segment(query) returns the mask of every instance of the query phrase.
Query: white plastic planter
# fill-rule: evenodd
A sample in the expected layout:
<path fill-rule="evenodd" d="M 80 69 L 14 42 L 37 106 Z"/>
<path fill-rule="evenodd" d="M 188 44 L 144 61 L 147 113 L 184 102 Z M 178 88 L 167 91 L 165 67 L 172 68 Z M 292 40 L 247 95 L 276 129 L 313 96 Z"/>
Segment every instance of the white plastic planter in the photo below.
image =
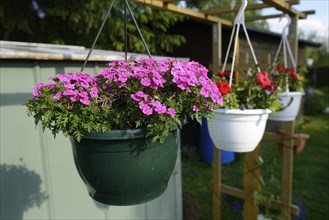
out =
<path fill-rule="evenodd" d="M 250 152 L 254 150 L 262 139 L 265 130 L 267 119 L 272 110 L 266 109 L 250 109 L 246 110 L 230 109 L 216 109 L 212 121 L 208 126 L 210 136 L 215 146 L 220 149 L 229 151 L 238 152 Z"/>
<path fill-rule="evenodd" d="M 279 100 L 282 104 L 284 108 L 282 111 L 279 111 L 271 113 L 269 117 L 269 120 L 278 121 L 294 121 L 296 118 L 298 114 L 300 108 L 302 97 L 305 94 L 302 92 L 289 92 L 287 93 L 280 93 L 279 96 Z"/>

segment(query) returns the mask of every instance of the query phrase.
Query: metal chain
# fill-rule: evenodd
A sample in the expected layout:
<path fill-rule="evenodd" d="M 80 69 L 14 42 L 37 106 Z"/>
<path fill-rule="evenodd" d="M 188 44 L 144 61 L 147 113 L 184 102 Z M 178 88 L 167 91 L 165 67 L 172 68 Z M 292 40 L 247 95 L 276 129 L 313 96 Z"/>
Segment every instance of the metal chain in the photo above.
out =
<path fill-rule="evenodd" d="M 125 59 L 127 59 L 128 47 L 127 27 L 127 15 L 126 10 L 127 8 L 131 16 L 139 34 L 143 44 L 146 50 L 149 57 L 151 57 L 151 55 L 140 29 L 136 21 L 128 2 L 128 0 L 123 0 L 124 20 L 124 24 L 125 34 L 124 39 L 125 37 Z M 99 36 L 103 29 L 107 19 L 113 6 L 115 2 L 115 0 L 112 0 L 111 4 L 103 21 L 101 27 L 100 27 L 92 45 L 89 51 L 82 67 L 80 71 L 83 72 L 84 69 L 87 63 L 92 52 L 99 37 Z"/>

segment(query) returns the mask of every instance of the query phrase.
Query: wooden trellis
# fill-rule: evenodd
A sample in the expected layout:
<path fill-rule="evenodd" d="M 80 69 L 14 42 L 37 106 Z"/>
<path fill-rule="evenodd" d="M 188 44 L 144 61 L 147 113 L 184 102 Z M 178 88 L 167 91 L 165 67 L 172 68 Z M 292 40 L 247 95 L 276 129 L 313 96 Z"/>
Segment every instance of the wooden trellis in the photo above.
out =
<path fill-rule="evenodd" d="M 260 175 L 260 169 L 257 162 L 260 152 L 260 147 L 257 147 L 255 151 L 245 154 L 244 171 L 248 170 L 243 178 L 243 189 L 238 189 L 221 183 L 221 171 L 220 150 L 214 146 L 213 188 L 213 220 L 217 220 L 221 219 L 221 195 L 225 193 L 244 200 L 243 216 L 245 220 L 257 219 L 259 208 L 253 201 L 252 195 L 254 191 L 258 190 Z M 266 204 L 274 209 L 280 210 L 282 215 L 285 220 L 291 220 L 291 214 L 295 215 L 299 215 L 299 208 L 292 204 L 293 157 L 294 158 L 293 148 L 294 144 L 298 144 L 299 139 L 282 137 L 294 137 L 295 131 L 295 121 L 282 122 L 281 127 L 282 133 L 273 133 L 265 132 L 263 139 L 265 141 L 274 141 L 284 145 L 283 152 L 283 167 L 282 178 L 281 201 Z M 197 11 L 179 7 L 173 4 L 180 0 L 132 0 L 135 2 L 153 7 L 159 9 L 178 13 L 195 19 L 213 23 L 213 33 L 213 73 L 218 70 L 222 60 L 221 48 L 222 42 L 222 26 L 234 26 L 232 21 L 220 18 L 220 14 L 236 12 L 240 9 L 238 6 L 232 9 L 224 7 L 218 8 L 213 8 L 202 11 Z M 314 14 L 316 11 L 307 11 L 301 12 L 293 8 L 292 5 L 300 3 L 300 0 L 291 0 L 287 1 L 279 0 L 263 0 L 263 3 L 253 4 L 248 5 L 246 10 L 254 10 L 268 8 L 275 8 L 281 12 L 289 14 L 292 20 L 289 33 L 289 43 L 297 64 L 298 45 L 297 24 L 299 19 L 304 19 L 310 14 Z M 281 17 L 283 13 L 273 15 L 250 17 L 245 18 L 246 21 Z M 255 167 L 250 173 L 250 167 Z"/>

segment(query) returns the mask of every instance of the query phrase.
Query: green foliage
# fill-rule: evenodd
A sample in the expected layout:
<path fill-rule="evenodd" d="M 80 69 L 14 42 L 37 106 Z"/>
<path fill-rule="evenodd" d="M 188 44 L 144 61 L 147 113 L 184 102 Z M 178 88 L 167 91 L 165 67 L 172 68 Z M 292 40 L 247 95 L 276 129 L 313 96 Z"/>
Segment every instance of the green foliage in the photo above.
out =
<path fill-rule="evenodd" d="M 55 1 L 33 0 L 4 0 L 0 2 L 0 18 L 2 30 L 0 34 L 0 39 L 5 40 L 52 43 L 59 44 L 80 45 L 90 47 L 105 16 L 110 5 L 111 1 L 99 0 L 59 0 Z M 176 23 L 183 20 L 183 16 L 169 12 L 159 11 L 142 5 L 134 4 L 129 4 L 132 10 L 151 53 L 156 54 L 162 54 L 165 52 L 170 52 L 174 47 L 179 46 L 185 42 L 185 37 L 177 35 L 171 35 L 167 33 L 168 29 Z M 124 43 L 124 23 L 123 6 L 122 1 L 116 1 L 114 6 L 96 45 L 97 48 L 121 51 L 125 50 Z M 136 28 L 127 9 L 128 19 L 128 46 L 129 52 L 138 53 L 145 53 L 145 49 Z"/>
<path fill-rule="evenodd" d="M 309 58 L 313 59 L 313 62 L 311 66 L 312 68 L 329 67 L 329 46 L 328 37 L 319 37 L 319 33 L 315 32 L 316 31 L 310 33 L 307 35 L 301 30 L 299 30 L 299 38 L 302 38 L 306 40 L 316 42 L 318 42 L 322 45 L 319 47 L 310 47 L 306 49 L 307 54 L 306 57 Z"/>
<path fill-rule="evenodd" d="M 321 89 L 309 88 L 306 91 L 304 109 L 304 113 L 308 115 L 319 115 L 323 114 L 324 110 L 329 106 L 329 92 L 324 89 L 320 90 Z"/>
<path fill-rule="evenodd" d="M 261 182 L 261 186 L 260 184 L 258 191 L 253 192 L 253 198 L 255 203 L 259 205 L 263 205 L 265 208 L 264 213 L 265 217 L 275 219 L 279 219 L 277 214 L 274 210 L 270 208 L 269 203 L 274 202 L 280 201 L 281 196 L 280 195 L 281 191 L 281 187 L 280 176 L 278 172 L 278 169 L 280 169 L 279 162 L 278 158 L 274 157 L 272 157 L 271 161 L 266 161 L 266 163 L 260 163 L 261 169 L 262 169 L 262 173 L 266 173 L 266 177 L 264 182 Z"/>

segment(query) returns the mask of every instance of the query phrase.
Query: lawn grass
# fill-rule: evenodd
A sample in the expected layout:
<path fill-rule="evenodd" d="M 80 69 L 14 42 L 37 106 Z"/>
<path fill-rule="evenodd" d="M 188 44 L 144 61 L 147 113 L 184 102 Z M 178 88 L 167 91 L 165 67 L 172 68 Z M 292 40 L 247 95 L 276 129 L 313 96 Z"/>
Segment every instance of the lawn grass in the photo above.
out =
<path fill-rule="evenodd" d="M 300 219 L 321 220 L 329 219 L 329 137 L 329 115 L 323 115 L 319 116 L 304 116 L 313 122 L 297 132 L 302 133 L 308 133 L 310 137 L 303 152 L 294 158 L 293 187 L 293 203 L 300 206 L 301 210 L 300 216 L 293 216 L 294 220 Z M 192 148 L 183 148 L 182 153 L 183 202 L 185 220 L 208 220 L 212 219 L 212 166 L 202 162 L 197 158 L 196 149 Z M 261 154 L 264 161 L 262 168 L 262 177 L 269 188 L 272 185 L 274 191 L 279 190 L 280 183 L 269 179 L 275 176 L 277 181 L 280 181 L 281 175 L 281 166 L 282 158 L 276 146 L 271 143 L 262 142 L 261 147 Z M 243 174 L 242 170 L 244 154 L 236 154 L 236 158 L 232 163 L 222 166 L 222 182 L 236 187 L 241 187 Z M 242 201 L 233 197 L 222 195 L 222 219 L 226 220 L 233 219 L 241 219 Z M 281 192 L 273 192 L 280 194 Z"/>

